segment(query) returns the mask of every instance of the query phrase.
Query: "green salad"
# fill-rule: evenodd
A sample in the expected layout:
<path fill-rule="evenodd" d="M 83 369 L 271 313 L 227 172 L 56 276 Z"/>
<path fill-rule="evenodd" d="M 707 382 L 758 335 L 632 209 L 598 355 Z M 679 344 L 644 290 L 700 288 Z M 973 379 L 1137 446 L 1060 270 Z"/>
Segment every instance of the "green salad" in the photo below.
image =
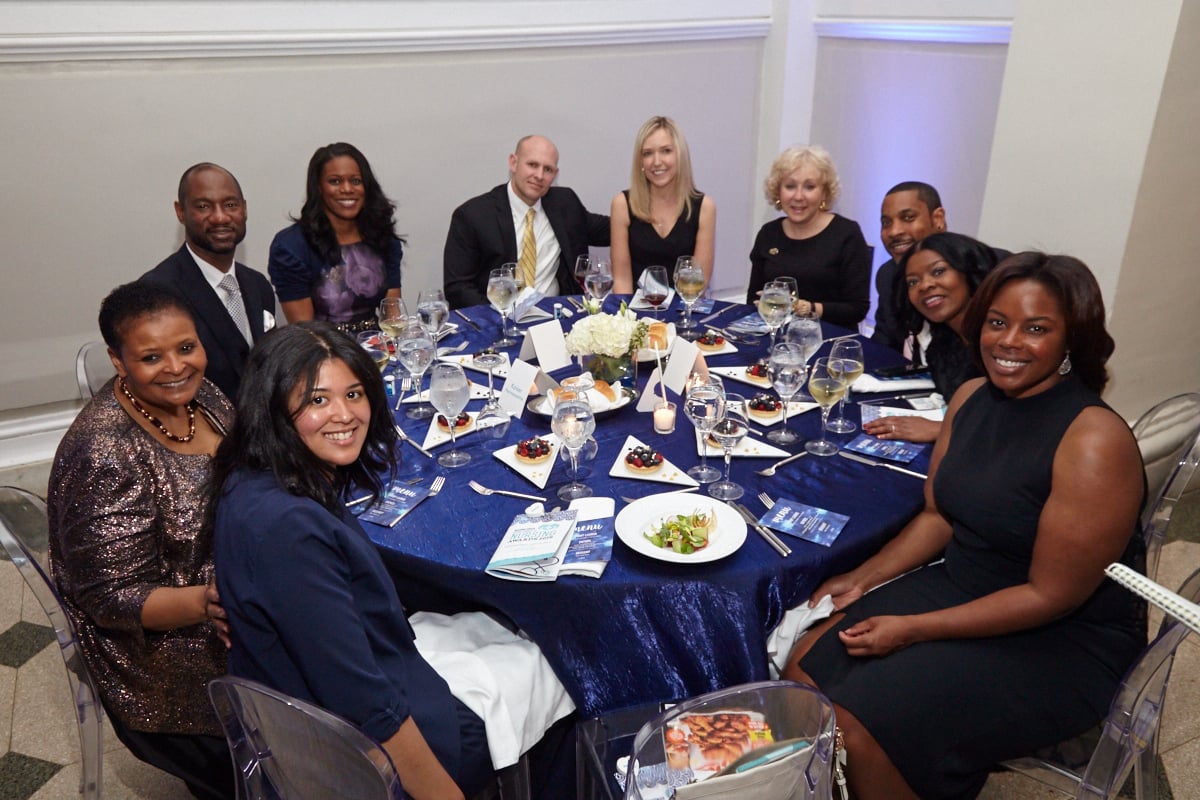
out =
<path fill-rule="evenodd" d="M 715 515 L 698 509 L 692 513 L 676 515 L 666 519 L 654 526 L 644 534 L 645 538 L 657 547 L 670 549 L 679 554 L 690 554 L 705 548 L 709 543 L 709 536 L 715 525 Z"/>

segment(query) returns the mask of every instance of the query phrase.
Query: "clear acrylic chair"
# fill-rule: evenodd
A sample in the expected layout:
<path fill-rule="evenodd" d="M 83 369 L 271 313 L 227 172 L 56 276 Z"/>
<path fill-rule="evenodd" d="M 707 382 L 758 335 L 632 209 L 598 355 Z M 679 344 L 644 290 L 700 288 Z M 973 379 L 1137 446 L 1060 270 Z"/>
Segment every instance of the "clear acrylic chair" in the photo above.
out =
<path fill-rule="evenodd" d="M 226 675 L 209 682 L 209 694 L 236 764 L 237 800 L 305 800 L 353 798 L 357 800 L 395 800 L 405 797 L 390 758 L 383 748 L 349 722 L 317 706 L 286 695 L 255 682 Z"/>
<path fill-rule="evenodd" d="M 625 772 L 625 800 L 642 800 L 664 796 L 667 785 L 675 785 L 676 797 L 732 798 L 829 800 L 831 796 L 835 730 L 833 703 L 813 687 L 788 681 L 763 681 L 712 692 L 680 703 L 645 723 L 636 736 Z M 740 751 L 747 751 L 746 760 L 771 751 L 753 743 L 761 739 L 760 724 L 768 725 L 773 743 L 795 742 L 798 750 L 783 758 L 728 777 L 712 777 L 687 785 L 689 778 L 704 777 L 711 765 L 735 758 Z"/>
<path fill-rule="evenodd" d="M 91 341 L 84 344 L 77 353 L 76 364 L 76 376 L 80 399 L 88 400 L 111 378 L 115 375 L 115 370 L 107 353 L 107 347 L 102 341 Z"/>
<path fill-rule="evenodd" d="M 1141 521 L 1146 543 L 1146 576 L 1156 578 L 1160 553 L 1176 505 L 1187 490 L 1200 462 L 1200 393 L 1186 393 L 1164 400 L 1141 416 L 1133 428 L 1145 464 L 1148 488 L 1147 503 Z"/>
<path fill-rule="evenodd" d="M 48 523 L 45 503 L 39 497 L 23 490 L 11 487 L 0 487 L 0 545 L 16 567 L 47 615 L 55 632 L 73 697 L 81 751 L 80 796 L 86 800 L 97 800 L 101 797 L 102 781 L 102 758 L 101 735 L 103 712 L 95 686 L 79 651 L 75 632 L 48 573 L 47 558 Z"/>
<path fill-rule="evenodd" d="M 1005 762 L 1002 766 L 1030 777 L 1080 800 L 1109 800 L 1117 797 L 1132 770 L 1137 800 L 1155 800 L 1158 796 L 1158 733 L 1175 653 L 1190 629 L 1172 617 L 1165 617 L 1156 638 L 1146 647 L 1122 680 L 1089 758 L 1082 764 L 1074 765 L 1070 749 L 1055 748 L 1055 754 L 1046 753 L 1043 757 L 1027 757 Z M 1195 602 L 1200 601 L 1200 570 L 1196 570 L 1181 586 L 1178 594 Z"/>

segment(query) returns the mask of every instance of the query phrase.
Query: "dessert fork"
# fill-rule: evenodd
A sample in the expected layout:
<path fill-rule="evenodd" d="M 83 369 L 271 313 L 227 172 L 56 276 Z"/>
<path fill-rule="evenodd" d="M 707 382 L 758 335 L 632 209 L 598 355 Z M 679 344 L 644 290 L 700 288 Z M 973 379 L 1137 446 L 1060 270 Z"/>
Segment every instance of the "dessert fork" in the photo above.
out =
<path fill-rule="evenodd" d="M 496 494 L 546 503 L 546 498 L 522 493 L 504 490 L 497 490 L 486 487 L 476 481 L 472 480 L 469 483 L 470 488 L 479 494 L 487 496 Z"/>
<path fill-rule="evenodd" d="M 756 470 L 756 474 L 765 477 L 769 477 L 774 475 L 777 468 L 793 461 L 807 455 L 807 450 L 802 451 L 786 458 L 760 470 Z"/>

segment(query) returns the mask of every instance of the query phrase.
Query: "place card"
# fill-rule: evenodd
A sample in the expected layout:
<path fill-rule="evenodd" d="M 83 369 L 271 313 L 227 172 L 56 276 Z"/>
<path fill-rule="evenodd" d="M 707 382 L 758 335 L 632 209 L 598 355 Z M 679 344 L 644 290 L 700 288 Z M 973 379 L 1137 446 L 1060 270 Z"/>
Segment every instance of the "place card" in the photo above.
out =
<path fill-rule="evenodd" d="M 788 499 L 780 499 L 758 520 L 761 524 L 785 534 L 828 547 L 834 542 L 848 521 L 848 516 Z"/>
<path fill-rule="evenodd" d="M 909 463 L 925 449 L 925 445 L 899 440 L 886 440 L 878 439 L 868 434 L 861 434 L 841 448 L 864 455 L 902 463 Z"/>
<path fill-rule="evenodd" d="M 499 393 L 499 401 L 502 408 L 512 417 L 520 418 L 524 411 L 527 399 L 539 376 L 539 369 L 523 360 L 519 359 L 511 364 L 508 375 Z"/>
<path fill-rule="evenodd" d="M 572 364 L 566 348 L 565 337 L 560 320 L 552 319 L 545 322 L 529 327 L 526 332 L 519 355 L 519 359 L 526 360 L 536 358 L 541 369 L 548 373 Z"/>

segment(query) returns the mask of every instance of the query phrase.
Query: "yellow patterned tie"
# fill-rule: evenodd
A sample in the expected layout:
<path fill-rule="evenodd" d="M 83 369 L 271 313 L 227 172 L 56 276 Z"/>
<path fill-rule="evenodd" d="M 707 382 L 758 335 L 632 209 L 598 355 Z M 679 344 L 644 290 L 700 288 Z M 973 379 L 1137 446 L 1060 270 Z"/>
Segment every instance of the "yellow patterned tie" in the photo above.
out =
<path fill-rule="evenodd" d="M 535 276 L 537 260 L 536 245 L 533 227 L 533 223 L 535 215 L 535 209 L 531 208 L 526 213 L 521 253 L 518 264 L 519 276 L 524 286 L 532 287 L 535 283 Z"/>

